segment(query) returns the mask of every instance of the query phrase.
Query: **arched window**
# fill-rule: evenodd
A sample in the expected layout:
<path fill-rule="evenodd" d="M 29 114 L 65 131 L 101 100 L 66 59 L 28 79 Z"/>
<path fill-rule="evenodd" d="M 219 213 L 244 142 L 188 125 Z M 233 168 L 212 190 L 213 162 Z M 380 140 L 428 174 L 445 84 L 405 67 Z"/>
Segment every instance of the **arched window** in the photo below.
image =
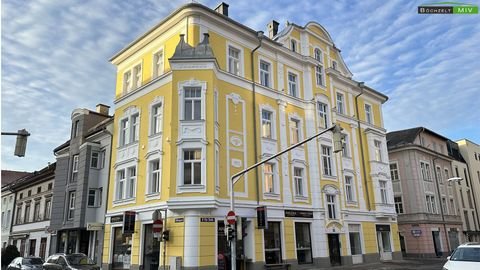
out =
<path fill-rule="evenodd" d="M 322 62 L 322 53 L 320 49 L 316 48 L 314 51 L 314 57 L 317 61 Z"/>
<path fill-rule="evenodd" d="M 295 52 L 297 51 L 297 45 L 296 40 L 291 39 L 291 45 L 290 43 L 291 47 L 291 50 Z"/>

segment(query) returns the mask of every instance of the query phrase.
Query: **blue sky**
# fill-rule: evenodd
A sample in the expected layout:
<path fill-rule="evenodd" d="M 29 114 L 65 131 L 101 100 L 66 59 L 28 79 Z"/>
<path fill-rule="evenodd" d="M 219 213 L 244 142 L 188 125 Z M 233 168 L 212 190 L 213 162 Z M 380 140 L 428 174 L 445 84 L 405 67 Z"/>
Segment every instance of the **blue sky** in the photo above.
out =
<path fill-rule="evenodd" d="M 390 131 L 422 125 L 452 139 L 468 138 L 480 144 L 480 15 L 417 15 L 417 7 L 424 1 L 366 1 L 288 1 L 265 1 L 231 1 L 229 11 L 230 17 L 256 30 L 266 30 L 266 25 L 272 18 L 280 22 L 280 31 L 288 21 L 303 25 L 310 21 L 317 21 L 328 30 L 356 79 L 391 97 L 384 107 L 385 128 Z M 97 102 L 113 106 L 115 70 L 107 59 L 177 8 L 190 1 L 174 1 L 145 0 L 141 1 L 89 0 L 76 1 L 62 0 L 2 0 L 1 73 L 2 79 L 1 109 L 2 131 L 14 131 L 25 128 L 32 134 L 29 139 L 25 158 L 13 157 L 14 137 L 2 136 L 2 169 L 30 171 L 39 169 L 54 161 L 53 149 L 67 140 L 70 133 L 70 115 L 73 109 L 80 107 L 94 109 Z M 199 1 L 209 7 L 215 8 L 219 1 Z"/>

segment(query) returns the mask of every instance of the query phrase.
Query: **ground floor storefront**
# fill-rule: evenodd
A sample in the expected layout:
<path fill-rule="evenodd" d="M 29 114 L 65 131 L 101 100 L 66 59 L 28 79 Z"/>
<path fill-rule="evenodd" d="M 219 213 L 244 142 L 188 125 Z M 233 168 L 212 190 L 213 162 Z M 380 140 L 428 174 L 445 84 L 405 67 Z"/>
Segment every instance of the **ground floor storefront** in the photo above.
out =
<path fill-rule="evenodd" d="M 264 269 L 264 265 L 288 264 L 294 267 L 328 267 L 334 265 L 349 265 L 401 258 L 397 224 L 390 218 L 378 218 L 364 214 L 349 214 L 347 219 L 326 220 L 323 212 L 289 209 L 269 209 L 266 221 L 260 228 L 256 208 L 242 208 L 236 211 L 242 222 L 237 225 L 237 269 Z M 153 218 L 155 209 L 135 209 L 134 229 L 125 234 L 124 227 L 123 212 L 107 213 L 105 228 L 102 264 L 103 270 L 138 269 L 146 270 L 157 269 L 164 264 L 172 269 L 176 266 L 186 269 L 230 269 L 231 261 L 229 242 L 226 235 L 225 216 L 228 211 L 226 207 L 221 209 L 195 210 L 170 210 L 160 209 L 164 214 L 163 229 L 169 231 L 168 241 L 159 241 L 153 229 Z"/>
<path fill-rule="evenodd" d="M 46 259 L 49 255 L 49 248 L 51 238 L 49 233 L 42 230 L 35 230 L 37 231 L 21 232 L 16 232 L 11 234 L 10 237 L 9 244 L 16 246 L 20 253 L 21 257 L 27 257 L 31 256 L 40 257 Z"/>
<path fill-rule="evenodd" d="M 87 230 L 90 228 L 80 229 L 59 230 L 55 233 L 52 238 L 52 242 L 51 249 L 52 253 L 81 253 L 85 254 L 91 258 L 95 262 L 100 264 L 103 247 L 103 238 L 104 234 L 103 229 L 103 225 L 94 227 L 91 227 L 95 230 Z"/>
<path fill-rule="evenodd" d="M 461 225 L 455 225 L 451 224 L 447 225 L 439 224 L 428 224 L 399 224 L 399 237 L 403 255 L 409 257 L 446 257 L 460 244 L 466 241 L 461 230 Z"/>

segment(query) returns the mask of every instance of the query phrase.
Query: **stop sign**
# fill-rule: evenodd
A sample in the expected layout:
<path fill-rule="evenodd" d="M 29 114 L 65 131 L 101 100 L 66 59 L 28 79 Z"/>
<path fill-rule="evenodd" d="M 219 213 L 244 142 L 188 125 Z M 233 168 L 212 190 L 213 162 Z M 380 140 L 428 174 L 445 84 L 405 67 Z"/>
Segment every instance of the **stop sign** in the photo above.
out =
<path fill-rule="evenodd" d="M 155 220 L 152 227 L 154 233 L 161 233 L 163 229 L 163 220 Z"/>
<path fill-rule="evenodd" d="M 235 224 L 236 220 L 235 213 L 234 211 L 229 211 L 227 214 L 227 223 L 231 225 Z"/>

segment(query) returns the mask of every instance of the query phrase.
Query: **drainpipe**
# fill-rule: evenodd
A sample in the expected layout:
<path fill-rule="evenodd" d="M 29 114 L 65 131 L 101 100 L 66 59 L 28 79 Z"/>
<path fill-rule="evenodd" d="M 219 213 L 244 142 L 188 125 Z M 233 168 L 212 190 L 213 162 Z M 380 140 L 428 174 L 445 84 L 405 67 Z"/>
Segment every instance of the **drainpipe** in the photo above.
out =
<path fill-rule="evenodd" d="M 355 96 L 355 103 L 357 119 L 358 131 L 359 140 L 360 144 L 360 148 L 362 159 L 362 167 L 363 173 L 364 183 L 366 194 L 367 207 L 368 211 L 371 211 L 370 198 L 367 179 L 366 168 L 365 157 L 364 152 L 362 135 L 361 126 L 359 115 L 358 101 L 358 97 L 364 94 L 364 82 L 359 82 L 357 86 L 361 88 L 361 93 Z"/>
<path fill-rule="evenodd" d="M 250 55 L 251 65 L 251 77 L 253 100 L 253 126 L 254 142 L 254 146 L 255 164 L 258 163 L 258 156 L 257 135 L 257 120 L 256 115 L 257 117 L 256 110 L 256 93 L 255 82 L 254 55 L 255 51 L 259 49 L 261 47 L 263 38 L 263 31 L 257 31 L 258 45 L 252 51 Z M 255 168 L 255 172 L 256 178 L 255 176 L 256 188 L 256 195 L 257 205 L 259 205 L 260 196 L 259 195 L 259 173 L 258 168 Z"/>

